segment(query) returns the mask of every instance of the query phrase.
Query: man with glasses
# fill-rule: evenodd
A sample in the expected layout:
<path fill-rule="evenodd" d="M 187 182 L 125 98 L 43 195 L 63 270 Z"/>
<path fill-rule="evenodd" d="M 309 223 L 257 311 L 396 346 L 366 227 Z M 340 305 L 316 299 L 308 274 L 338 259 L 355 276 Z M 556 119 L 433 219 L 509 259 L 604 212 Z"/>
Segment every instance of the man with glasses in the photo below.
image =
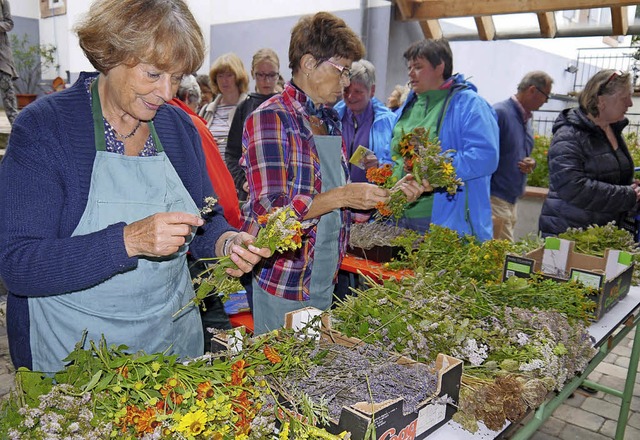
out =
<path fill-rule="evenodd" d="M 533 131 L 531 122 L 532 112 L 537 110 L 548 101 L 552 86 L 553 80 L 547 73 L 540 71 L 533 71 L 526 74 L 519 83 L 516 94 L 505 100 L 495 104 L 494 108 L 498 117 L 500 153 L 498 167 L 491 179 L 491 202 L 494 233 L 493 238 L 514 241 L 514 229 L 517 218 L 516 203 L 518 198 L 522 196 L 525 190 L 527 175 L 533 171 L 536 165 L 535 160 L 530 156 L 533 148 Z"/>

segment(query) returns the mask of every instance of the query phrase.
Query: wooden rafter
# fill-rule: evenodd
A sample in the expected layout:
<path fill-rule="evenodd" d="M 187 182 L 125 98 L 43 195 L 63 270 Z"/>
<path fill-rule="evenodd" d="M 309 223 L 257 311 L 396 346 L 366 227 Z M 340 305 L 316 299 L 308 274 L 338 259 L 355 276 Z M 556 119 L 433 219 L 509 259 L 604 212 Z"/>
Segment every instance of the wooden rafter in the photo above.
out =
<path fill-rule="evenodd" d="M 608 7 L 618 7 L 634 5 L 638 4 L 638 0 L 485 0 L 481 1 L 461 0 L 396 0 L 397 5 L 403 12 L 404 20 L 420 20 L 473 16 L 485 16 L 529 12 L 535 13 L 562 10 L 585 9 Z"/>
<path fill-rule="evenodd" d="M 496 31 L 495 30 L 495 26 L 493 20 L 491 16 L 482 16 L 478 17 L 474 17 L 480 40 L 489 41 L 494 40 Z"/>
<path fill-rule="evenodd" d="M 628 30 L 628 20 L 627 7 L 615 6 L 611 8 L 612 27 L 613 35 L 626 35 Z"/>
<path fill-rule="evenodd" d="M 541 35 L 542 37 L 549 38 L 555 38 L 557 33 L 557 24 L 555 18 L 554 12 L 540 12 L 536 14 L 538 19 Z"/>
<path fill-rule="evenodd" d="M 559 30 L 555 18 L 555 11 L 566 10 L 578 10 L 581 17 L 589 12 L 593 8 L 609 8 L 611 12 L 611 34 L 601 25 L 600 35 L 627 35 L 632 27 L 637 33 L 637 27 L 629 26 L 627 6 L 634 5 L 640 6 L 639 0 L 482 0 L 478 1 L 468 0 L 392 0 L 396 6 L 396 17 L 402 21 L 418 21 L 425 37 L 430 38 L 439 38 L 443 36 L 443 31 L 438 20 L 457 17 L 474 17 L 478 33 L 478 38 L 482 40 L 490 40 L 513 37 L 514 33 L 497 35 L 492 15 L 504 15 L 520 13 L 536 13 L 540 30 L 539 37 L 548 38 L 555 38 L 559 36 L 567 36 L 567 29 Z M 524 32 L 523 38 L 536 38 L 535 34 Z"/>
<path fill-rule="evenodd" d="M 424 34 L 425 38 L 432 39 L 438 39 L 443 37 L 443 33 L 440 25 L 438 20 L 426 20 L 424 21 L 420 21 L 419 23 Z"/>

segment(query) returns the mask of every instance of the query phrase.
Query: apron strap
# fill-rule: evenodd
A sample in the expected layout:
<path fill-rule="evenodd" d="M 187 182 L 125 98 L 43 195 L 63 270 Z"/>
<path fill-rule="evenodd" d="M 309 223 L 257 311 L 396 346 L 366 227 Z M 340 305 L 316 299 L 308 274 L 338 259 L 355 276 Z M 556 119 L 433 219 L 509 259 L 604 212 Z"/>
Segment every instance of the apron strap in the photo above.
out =
<path fill-rule="evenodd" d="M 98 91 L 98 82 L 99 78 L 98 76 L 91 86 L 92 104 L 92 114 L 94 125 L 94 138 L 95 146 L 97 151 L 106 151 L 106 142 L 103 127 L 104 129 L 104 119 L 101 107 L 100 99 Z M 150 132 L 156 147 L 156 151 L 160 153 L 164 151 L 152 121 L 148 121 Z"/>

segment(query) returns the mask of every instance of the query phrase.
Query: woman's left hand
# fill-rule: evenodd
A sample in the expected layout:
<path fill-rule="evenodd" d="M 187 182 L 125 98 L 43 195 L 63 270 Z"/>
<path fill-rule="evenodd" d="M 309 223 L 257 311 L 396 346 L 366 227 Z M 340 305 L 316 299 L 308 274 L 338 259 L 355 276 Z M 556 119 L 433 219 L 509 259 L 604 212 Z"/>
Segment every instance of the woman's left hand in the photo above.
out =
<path fill-rule="evenodd" d="M 422 179 L 422 183 L 418 183 L 415 179 L 412 174 L 407 174 L 394 185 L 394 187 L 404 192 L 407 197 L 407 202 L 411 203 L 415 201 L 425 192 L 432 192 L 433 188 L 426 179 Z"/>
<path fill-rule="evenodd" d="M 251 244 L 255 241 L 255 237 L 245 232 L 238 232 L 231 236 L 231 242 L 224 251 L 238 267 L 238 269 L 232 269 L 228 268 L 226 271 L 230 276 L 239 277 L 245 273 L 251 272 L 254 266 L 260 262 L 264 258 L 270 257 L 272 253 L 269 248 L 257 248 Z M 225 239 L 229 238 L 227 235 Z"/>

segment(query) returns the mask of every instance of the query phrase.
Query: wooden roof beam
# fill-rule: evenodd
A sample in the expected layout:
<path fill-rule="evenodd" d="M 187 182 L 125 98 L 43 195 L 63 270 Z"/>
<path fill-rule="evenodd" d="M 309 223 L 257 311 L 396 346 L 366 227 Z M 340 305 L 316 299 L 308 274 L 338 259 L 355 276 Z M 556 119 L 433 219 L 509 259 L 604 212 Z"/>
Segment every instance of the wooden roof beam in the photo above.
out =
<path fill-rule="evenodd" d="M 563 10 L 586 9 L 608 7 L 618 7 L 634 5 L 638 4 L 638 0 L 488 0 L 480 1 L 458 0 L 395 0 L 399 8 L 404 8 L 403 20 L 422 20 L 471 16 L 485 16 L 529 12 L 543 12 Z"/>
<path fill-rule="evenodd" d="M 413 9 L 415 4 L 413 0 L 395 0 L 395 3 L 400 16 L 399 18 L 402 20 L 406 20 L 410 19 L 413 14 Z"/>
<path fill-rule="evenodd" d="M 495 39 L 495 33 L 496 35 L 495 27 L 492 16 L 475 16 L 474 19 L 478 32 L 480 40 L 491 41 Z"/>
<path fill-rule="evenodd" d="M 627 35 L 628 30 L 629 26 L 628 21 L 627 7 L 619 6 L 611 6 L 612 30 L 612 35 Z"/>
<path fill-rule="evenodd" d="M 557 33 L 557 24 L 555 18 L 555 14 L 552 12 L 540 12 L 536 14 L 537 16 L 542 37 L 547 38 L 555 38 Z"/>
<path fill-rule="evenodd" d="M 426 39 L 439 39 L 443 37 L 443 33 L 440 25 L 438 20 L 427 20 L 423 21 L 418 22 Z"/>

